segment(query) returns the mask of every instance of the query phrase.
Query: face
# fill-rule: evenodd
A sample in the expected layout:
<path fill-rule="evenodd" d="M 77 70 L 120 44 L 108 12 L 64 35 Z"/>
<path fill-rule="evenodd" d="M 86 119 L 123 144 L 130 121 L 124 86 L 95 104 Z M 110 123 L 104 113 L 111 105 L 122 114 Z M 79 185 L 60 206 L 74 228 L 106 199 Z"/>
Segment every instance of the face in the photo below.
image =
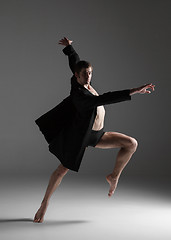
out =
<path fill-rule="evenodd" d="M 89 85 L 91 81 L 92 75 L 92 68 L 90 67 L 88 68 L 82 68 L 81 72 L 79 74 L 75 73 L 75 77 L 76 75 L 77 80 L 80 84 L 84 86 L 85 85 Z"/>

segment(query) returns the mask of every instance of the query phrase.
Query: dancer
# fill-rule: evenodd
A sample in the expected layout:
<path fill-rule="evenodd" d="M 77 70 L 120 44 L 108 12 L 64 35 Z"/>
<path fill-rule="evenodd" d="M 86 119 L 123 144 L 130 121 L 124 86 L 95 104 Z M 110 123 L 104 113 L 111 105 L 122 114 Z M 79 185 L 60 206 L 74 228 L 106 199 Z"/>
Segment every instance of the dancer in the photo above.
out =
<path fill-rule="evenodd" d="M 51 176 L 46 192 L 41 204 L 34 218 L 34 222 L 43 222 L 45 213 L 47 209 L 49 202 L 51 196 L 69 170 L 78 171 L 86 148 L 89 146 L 105 149 L 114 148 L 120 148 L 116 158 L 116 160 L 113 171 L 105 177 L 110 186 L 108 194 L 109 198 L 113 195 L 118 183 L 119 178 L 123 170 L 136 150 L 138 145 L 136 139 L 121 133 L 115 132 L 104 132 L 104 126 L 105 110 L 103 105 L 116 103 L 122 101 L 131 100 L 131 96 L 138 93 L 142 94 L 149 93 L 154 90 L 155 85 L 151 84 L 147 84 L 137 88 L 118 91 L 109 92 L 99 95 L 92 86 L 91 83 L 93 68 L 89 62 L 85 61 L 81 61 L 78 55 L 72 45 L 72 41 L 67 38 L 63 38 L 58 43 L 66 47 L 63 50 L 64 54 L 68 56 L 69 61 L 69 65 L 73 74 L 71 81 L 71 90 L 70 95 L 54 108 L 36 120 L 36 123 L 39 127 L 49 145 L 49 151 L 55 155 L 59 159 L 61 163 L 53 173 Z"/>

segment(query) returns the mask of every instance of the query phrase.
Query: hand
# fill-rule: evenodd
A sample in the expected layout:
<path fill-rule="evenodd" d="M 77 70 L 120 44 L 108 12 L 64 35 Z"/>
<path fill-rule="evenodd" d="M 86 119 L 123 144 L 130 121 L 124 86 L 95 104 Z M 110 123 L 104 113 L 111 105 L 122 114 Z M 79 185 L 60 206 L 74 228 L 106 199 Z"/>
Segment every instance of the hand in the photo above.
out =
<path fill-rule="evenodd" d="M 68 39 L 64 37 L 64 38 L 59 41 L 58 44 L 66 46 L 71 45 L 73 41 Z"/>
<path fill-rule="evenodd" d="M 149 87 L 153 92 L 154 90 L 155 84 L 154 86 L 151 82 L 151 84 L 147 84 L 140 87 L 131 89 L 130 91 L 130 95 L 132 95 L 138 93 L 143 94 L 148 93 L 148 94 L 152 92 L 149 90 L 148 91 Z"/>

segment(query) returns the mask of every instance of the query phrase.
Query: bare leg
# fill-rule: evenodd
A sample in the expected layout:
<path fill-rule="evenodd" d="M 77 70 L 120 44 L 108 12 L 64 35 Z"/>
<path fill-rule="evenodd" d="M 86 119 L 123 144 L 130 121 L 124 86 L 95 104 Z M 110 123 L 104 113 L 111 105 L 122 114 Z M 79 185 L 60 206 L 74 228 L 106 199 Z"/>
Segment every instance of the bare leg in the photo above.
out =
<path fill-rule="evenodd" d="M 95 146 L 98 148 L 105 148 L 103 149 L 110 148 L 114 148 L 121 147 L 121 149 L 119 151 L 117 156 L 115 165 L 112 173 L 106 176 L 106 180 L 107 180 L 110 186 L 109 192 L 108 195 L 109 197 L 113 195 L 115 190 L 117 186 L 118 181 L 121 174 L 121 173 L 136 150 L 137 146 L 137 141 L 133 138 L 120 133 L 110 132 L 106 132 L 100 140 L 98 144 Z"/>
<path fill-rule="evenodd" d="M 68 171 L 67 167 L 66 169 L 61 163 L 56 170 L 55 170 L 51 176 L 47 189 L 45 195 L 43 199 L 40 207 L 35 215 L 34 220 L 34 222 L 37 222 L 41 223 L 43 222 L 45 213 L 47 209 L 50 198 L 53 193 L 59 185 L 61 182 L 63 178 Z"/>
<path fill-rule="evenodd" d="M 121 173 L 125 167 L 132 156 L 132 155 L 134 152 L 134 148 L 130 149 L 125 147 L 126 148 L 121 148 L 117 156 L 115 165 L 112 173 L 107 176 L 106 179 L 110 185 L 110 187 L 108 195 L 109 197 L 113 195 L 115 190 L 117 186 L 118 181 L 121 174 Z"/>

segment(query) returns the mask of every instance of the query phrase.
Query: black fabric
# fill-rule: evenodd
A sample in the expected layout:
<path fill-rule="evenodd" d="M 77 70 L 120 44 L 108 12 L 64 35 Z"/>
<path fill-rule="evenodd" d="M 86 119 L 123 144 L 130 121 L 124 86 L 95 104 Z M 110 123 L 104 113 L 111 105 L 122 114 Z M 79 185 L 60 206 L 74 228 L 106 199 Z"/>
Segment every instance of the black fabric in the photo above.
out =
<path fill-rule="evenodd" d="M 101 130 L 95 131 L 96 130 L 91 130 L 88 140 L 87 144 L 87 148 L 89 146 L 95 147 L 101 138 L 104 134 L 106 132 L 102 131 L 105 129 L 103 127 Z"/>
<path fill-rule="evenodd" d="M 78 171 L 83 157 L 84 153 L 92 128 L 97 112 L 97 106 L 115 103 L 128 100 L 131 100 L 130 94 L 130 90 L 124 90 L 120 91 L 108 92 L 98 96 L 94 95 L 83 86 L 78 83 L 74 75 L 73 75 L 71 79 L 71 88 L 70 95 L 63 100 L 62 102 L 39 118 L 35 121 L 39 128 L 42 133 L 49 144 L 49 151 L 55 155 L 65 167 L 70 169 L 74 171 Z M 76 64 L 79 60 L 79 56 L 71 45 L 69 45 L 63 49 L 64 54 L 68 55 L 69 63 L 70 67 L 73 73 Z"/>
<path fill-rule="evenodd" d="M 63 100 L 60 104 L 56 106 L 52 109 L 43 115 L 35 121 L 38 126 L 39 126 L 40 130 L 44 135 L 47 142 L 50 143 L 58 134 L 61 130 L 62 129 L 68 125 L 68 123 L 71 123 L 74 118 L 76 111 L 74 105 L 72 104 L 71 97 L 69 96 Z"/>

